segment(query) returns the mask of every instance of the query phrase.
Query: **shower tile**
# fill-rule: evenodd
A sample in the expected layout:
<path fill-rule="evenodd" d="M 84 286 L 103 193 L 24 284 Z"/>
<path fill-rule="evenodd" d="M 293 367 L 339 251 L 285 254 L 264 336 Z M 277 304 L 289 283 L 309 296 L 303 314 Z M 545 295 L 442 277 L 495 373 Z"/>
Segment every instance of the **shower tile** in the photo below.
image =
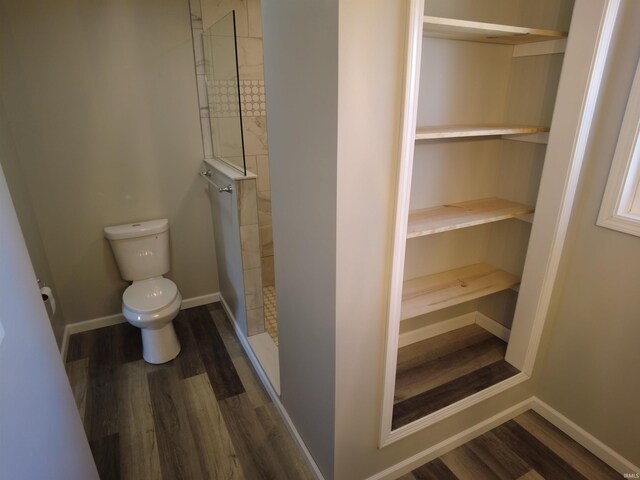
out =
<path fill-rule="evenodd" d="M 239 192 L 238 197 L 239 219 L 240 226 L 247 225 L 253 225 L 258 223 L 257 208 L 256 183 L 254 178 L 237 182 Z"/>
<path fill-rule="evenodd" d="M 257 195 L 258 199 L 258 212 L 263 213 L 271 214 L 271 191 L 258 191 Z"/>
<path fill-rule="evenodd" d="M 205 75 L 201 74 L 197 74 L 196 77 L 197 83 L 198 103 L 200 108 L 204 107 L 208 108 L 209 105 L 208 100 L 208 92 L 206 82 Z"/>
<path fill-rule="evenodd" d="M 249 155 L 267 155 L 268 153 L 266 117 L 249 117 L 247 118 L 243 118 L 243 128 L 245 147 L 245 152 Z"/>
<path fill-rule="evenodd" d="M 257 163 L 256 156 L 250 155 L 246 155 L 245 157 L 246 167 L 248 171 L 252 173 L 257 175 Z"/>
<path fill-rule="evenodd" d="M 262 294 L 245 294 L 245 300 L 247 311 L 247 316 L 249 311 L 257 308 L 261 308 L 263 300 Z"/>
<path fill-rule="evenodd" d="M 206 73 L 205 68 L 205 58 L 203 46 L 203 40 L 202 29 L 195 29 L 195 27 L 192 31 L 193 36 L 194 52 L 194 57 L 197 75 L 203 75 Z"/>
<path fill-rule="evenodd" d="M 253 295 L 257 297 L 252 301 L 254 302 L 252 306 L 247 305 L 247 308 L 254 308 L 263 306 L 262 297 L 262 288 L 261 267 L 260 267 L 249 269 L 245 269 L 243 273 L 244 279 L 245 295 Z"/>
<path fill-rule="evenodd" d="M 211 81 L 224 81 L 235 80 L 237 76 L 237 72 L 235 62 L 229 61 L 221 61 L 215 63 L 215 71 L 212 67 L 208 72 Z M 231 39 L 228 37 L 224 37 L 205 35 L 203 39 L 205 52 L 225 52 L 232 48 L 230 43 Z M 211 57 L 210 53 L 208 56 Z"/>
<path fill-rule="evenodd" d="M 263 257 L 273 255 L 273 249 L 272 226 L 270 225 L 260 226 L 261 254 Z"/>
<path fill-rule="evenodd" d="M 246 38 L 238 37 L 237 42 L 238 66 L 240 78 L 244 80 L 264 80 L 263 63 L 263 55 L 262 40 L 258 38 Z"/>
<path fill-rule="evenodd" d="M 189 2 L 192 21 L 192 23 L 194 19 L 202 19 L 201 0 L 190 0 Z"/>
<path fill-rule="evenodd" d="M 270 189 L 269 164 L 269 160 L 267 155 L 257 155 L 257 171 L 258 169 L 257 188 L 258 192 L 267 191 L 271 190 Z"/>
<path fill-rule="evenodd" d="M 258 225 L 246 225 L 240 227 L 240 235 L 242 255 L 243 267 L 246 270 L 260 267 L 260 237 Z"/>
<path fill-rule="evenodd" d="M 248 336 L 264 332 L 265 331 L 264 316 L 264 311 L 263 307 L 252 309 L 247 311 L 247 324 Z"/>
<path fill-rule="evenodd" d="M 258 213 L 258 223 L 260 227 L 263 227 L 272 226 L 272 217 L 270 213 L 267 213 L 260 211 Z"/>
<path fill-rule="evenodd" d="M 242 152 L 242 148 L 240 135 L 238 133 L 238 117 L 227 117 L 225 118 L 216 118 L 212 119 L 212 125 L 214 126 L 214 130 L 217 148 L 217 156 L 224 157 L 235 156 Z"/>
<path fill-rule="evenodd" d="M 261 227 L 264 226 L 272 226 L 271 201 L 271 195 L 270 191 L 259 191 L 257 195 L 258 195 L 258 223 Z"/>
<path fill-rule="evenodd" d="M 278 345 L 277 314 L 277 307 L 275 287 L 273 286 L 264 286 L 264 309 L 265 327 L 275 344 Z"/>
<path fill-rule="evenodd" d="M 205 21 L 204 29 L 208 28 L 215 23 L 221 18 L 234 10 L 236 11 L 236 26 L 237 36 L 248 36 L 247 4 L 247 0 L 202 0 L 202 16 Z"/>
<path fill-rule="evenodd" d="M 261 11 L 260 0 L 248 0 L 247 3 L 248 31 L 248 36 L 253 37 L 262 37 L 262 32 Z"/>
<path fill-rule="evenodd" d="M 201 17 L 199 17 L 195 16 L 192 12 L 191 17 L 191 25 L 193 30 L 197 29 L 202 31 L 203 29 L 203 22 Z"/>
<path fill-rule="evenodd" d="M 266 101 L 264 81 L 255 79 L 251 80 L 242 79 L 239 85 L 242 113 L 244 117 L 259 116 L 266 116 Z"/>
<path fill-rule="evenodd" d="M 275 285 L 274 260 L 274 255 L 262 257 L 262 279 L 264 288 L 271 287 Z M 266 298 L 264 301 L 266 306 Z"/>
<path fill-rule="evenodd" d="M 210 118 L 201 118 L 201 128 L 203 147 L 203 151 L 205 158 L 213 158 L 213 151 L 211 134 L 210 125 Z"/>

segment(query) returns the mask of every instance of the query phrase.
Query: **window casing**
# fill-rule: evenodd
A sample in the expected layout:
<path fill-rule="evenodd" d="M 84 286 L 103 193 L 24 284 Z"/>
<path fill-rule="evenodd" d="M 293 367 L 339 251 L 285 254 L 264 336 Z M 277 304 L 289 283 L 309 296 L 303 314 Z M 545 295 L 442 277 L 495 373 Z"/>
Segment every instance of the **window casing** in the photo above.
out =
<path fill-rule="evenodd" d="M 635 75 L 612 164 L 603 199 L 597 223 L 600 226 L 616 230 L 633 235 L 640 236 L 640 62 L 639 62 Z"/>

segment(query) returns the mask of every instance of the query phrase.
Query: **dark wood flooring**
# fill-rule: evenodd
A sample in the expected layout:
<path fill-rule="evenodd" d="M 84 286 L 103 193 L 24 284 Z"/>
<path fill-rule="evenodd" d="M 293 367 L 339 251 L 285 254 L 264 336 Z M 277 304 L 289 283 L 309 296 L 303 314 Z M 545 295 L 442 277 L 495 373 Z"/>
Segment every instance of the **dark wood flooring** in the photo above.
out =
<path fill-rule="evenodd" d="M 126 323 L 70 336 L 67 358 L 67 371 L 101 479 L 169 480 L 230 479 L 313 479 L 302 455 L 252 368 L 224 312 L 218 304 L 181 311 L 174 324 L 183 349 L 175 360 L 163 365 L 150 365 L 142 360 L 140 331 Z"/>
<path fill-rule="evenodd" d="M 474 324 L 400 348 L 398 353 L 392 429 L 399 428 L 504 380 L 518 373 L 517 369 L 504 360 L 507 343 Z"/>
<path fill-rule="evenodd" d="M 139 331 L 127 323 L 71 336 L 67 358 L 67 372 L 102 480 L 119 479 L 153 480 L 198 479 L 287 479 L 304 480 L 313 478 L 302 456 L 248 361 L 223 310 L 217 305 L 184 310 L 174 322 L 183 349 L 176 359 L 164 365 L 149 365 L 142 360 Z M 604 480 L 622 477 L 535 413 L 529 411 L 401 477 L 405 480 L 540 480 L 575 479 Z M 426 377 L 425 384 L 434 389 L 451 382 L 447 369 L 429 371 L 428 363 L 446 356 L 446 336 L 439 346 L 434 342 L 433 351 L 417 349 L 417 344 L 407 347 L 399 355 L 399 370 Z M 467 329 L 462 336 L 448 337 L 449 348 L 459 351 L 470 347 L 488 365 L 494 364 L 493 357 L 501 349 L 482 331 Z M 398 405 L 413 398 L 415 380 L 400 381 L 397 393 Z"/>
<path fill-rule="evenodd" d="M 507 422 L 401 477 L 402 480 L 583 480 L 603 480 L 624 478 L 622 476 L 533 411 L 529 411 Z"/>

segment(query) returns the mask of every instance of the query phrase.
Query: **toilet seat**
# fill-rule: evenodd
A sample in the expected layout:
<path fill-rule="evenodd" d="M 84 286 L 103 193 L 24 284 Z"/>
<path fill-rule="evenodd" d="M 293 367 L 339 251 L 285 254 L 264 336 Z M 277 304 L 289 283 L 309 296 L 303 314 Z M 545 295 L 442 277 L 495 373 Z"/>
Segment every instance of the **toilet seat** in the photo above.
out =
<path fill-rule="evenodd" d="M 164 308 L 173 302 L 178 294 L 177 286 L 171 280 L 161 277 L 133 282 L 125 291 L 122 299 L 124 304 L 132 311 L 136 313 L 145 314 L 151 313 Z"/>
<path fill-rule="evenodd" d="M 161 320 L 172 320 L 180 309 L 182 298 L 176 286 L 171 280 L 161 277 L 154 278 L 135 282 L 126 289 L 122 298 L 122 311 L 125 318 L 132 324 L 140 328 L 160 328 L 165 325 Z"/>

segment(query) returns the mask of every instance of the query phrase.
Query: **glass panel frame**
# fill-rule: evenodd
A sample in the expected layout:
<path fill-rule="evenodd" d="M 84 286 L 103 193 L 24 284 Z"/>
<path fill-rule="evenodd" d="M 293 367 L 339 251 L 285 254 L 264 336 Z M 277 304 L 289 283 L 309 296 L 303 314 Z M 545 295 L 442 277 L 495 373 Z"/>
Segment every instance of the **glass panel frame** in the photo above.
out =
<path fill-rule="evenodd" d="M 205 66 L 205 78 L 207 93 L 212 144 L 214 157 L 221 160 L 240 171 L 243 175 L 247 175 L 240 90 L 235 9 L 203 32 L 202 36 Z"/>

